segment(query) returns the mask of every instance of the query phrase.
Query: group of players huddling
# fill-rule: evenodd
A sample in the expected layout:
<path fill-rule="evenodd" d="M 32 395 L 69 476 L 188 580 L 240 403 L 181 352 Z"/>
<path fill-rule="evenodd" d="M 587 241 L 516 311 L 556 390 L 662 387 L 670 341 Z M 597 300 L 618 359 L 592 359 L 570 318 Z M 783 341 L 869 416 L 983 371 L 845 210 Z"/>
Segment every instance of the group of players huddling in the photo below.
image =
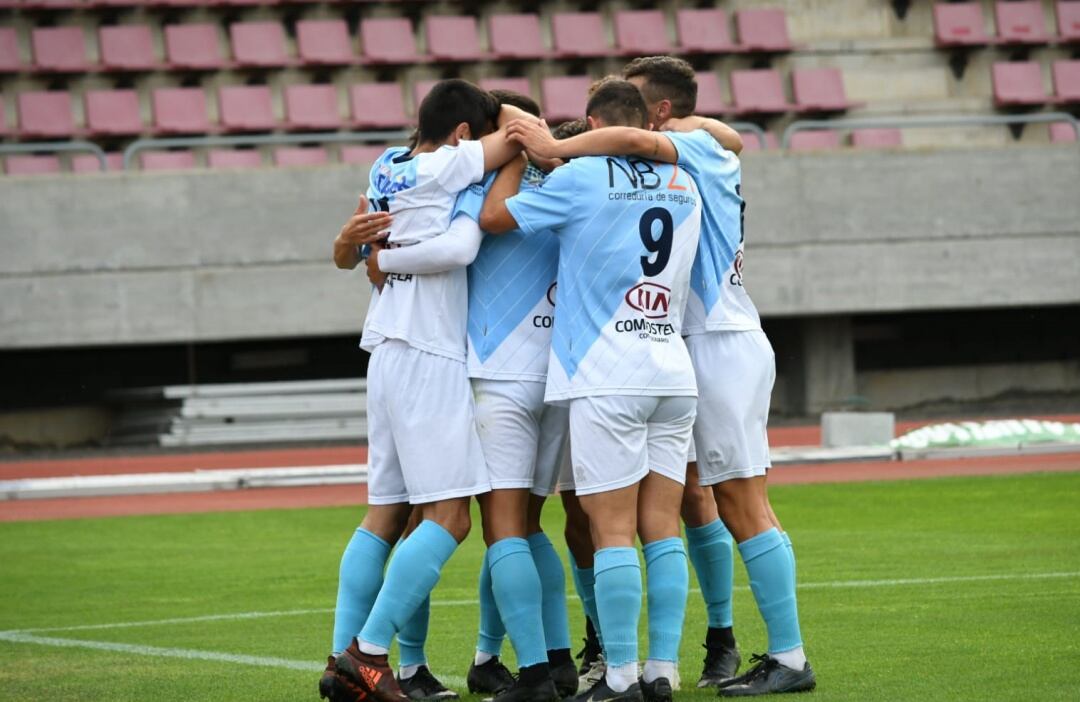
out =
<path fill-rule="evenodd" d="M 413 145 L 388 149 L 372 167 L 368 192 L 335 241 L 335 263 L 345 269 L 365 262 L 374 287 L 360 346 L 368 350 L 369 510 L 342 555 L 332 649 L 318 692 L 330 700 L 387 702 L 457 698 L 429 670 L 424 652 L 432 591 L 446 562 L 470 531 L 470 498 L 479 501 L 487 550 L 479 572 L 480 633 L 467 681 L 469 690 L 506 702 L 670 700 L 678 686 L 677 663 L 688 592 L 688 555 L 697 573 L 708 614 L 705 667 L 698 687 L 716 686 L 723 697 L 812 690 L 816 680 L 801 645 L 791 544 L 768 503 L 766 422 L 775 366 L 772 350 L 742 283 L 742 214 L 738 133 L 718 121 L 693 116 L 697 90 L 692 68 L 679 58 L 649 57 L 592 86 L 585 118 L 549 132 L 533 100 L 510 92 L 486 92 L 463 80 L 443 80 L 423 99 Z M 572 574 L 590 626 L 584 665 L 579 671 L 571 656 L 563 563 L 539 522 L 544 499 L 557 491 L 565 505 Z M 768 633 L 768 649 L 744 674 L 732 629 L 733 540 L 737 544 Z M 648 652 L 640 669 L 637 640 L 643 586 L 636 537 L 642 542 L 647 586 Z M 498 657 L 508 634 L 521 670 L 513 677 Z M 397 676 L 387 660 L 395 636 L 401 652 Z"/>

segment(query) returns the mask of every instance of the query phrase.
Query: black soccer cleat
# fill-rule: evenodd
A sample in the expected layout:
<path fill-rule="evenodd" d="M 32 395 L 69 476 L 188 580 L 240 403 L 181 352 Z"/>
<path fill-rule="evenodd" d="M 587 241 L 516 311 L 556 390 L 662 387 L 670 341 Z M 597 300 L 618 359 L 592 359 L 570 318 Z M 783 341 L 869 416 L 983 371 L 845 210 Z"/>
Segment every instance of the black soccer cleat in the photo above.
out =
<path fill-rule="evenodd" d="M 644 702 L 641 686 L 636 682 L 623 692 L 616 692 L 607 685 L 606 677 L 602 677 L 595 685 L 573 698 L 574 702 Z"/>
<path fill-rule="evenodd" d="M 411 700 L 420 701 L 449 700 L 459 700 L 459 695 L 445 686 L 434 676 L 426 665 L 420 665 L 415 674 L 408 678 L 398 677 L 399 687 Z"/>
<path fill-rule="evenodd" d="M 795 670 L 783 665 L 776 659 L 767 655 L 753 655 L 750 660 L 756 664 L 743 675 L 733 679 L 719 689 L 719 696 L 728 697 L 754 696 L 779 693 L 807 692 L 816 688 L 816 678 L 809 662 L 805 664 L 802 670 Z"/>
<path fill-rule="evenodd" d="M 577 694 L 579 687 L 579 681 L 578 672 L 576 666 L 571 661 L 551 668 L 551 677 L 554 683 L 560 699 L 571 697 Z"/>
<path fill-rule="evenodd" d="M 710 646 L 705 643 L 706 653 L 702 674 L 697 684 L 698 688 L 723 686 L 736 676 L 739 667 L 741 663 L 741 656 L 737 647 L 731 648 L 724 646 Z"/>
<path fill-rule="evenodd" d="M 524 683 L 520 678 L 513 681 L 512 685 L 498 693 L 492 698 L 492 702 L 558 702 L 561 698 L 552 680 L 548 678 L 531 685 Z"/>
<path fill-rule="evenodd" d="M 673 689 L 670 680 L 665 677 L 658 677 L 650 683 L 645 681 L 643 678 L 639 678 L 639 682 L 642 696 L 645 702 L 672 702 L 673 698 Z"/>
<path fill-rule="evenodd" d="M 482 665 L 471 664 L 467 676 L 467 686 L 470 693 L 495 694 L 499 693 L 510 688 L 515 682 L 513 675 L 500 660 L 498 656 L 494 656 Z"/>

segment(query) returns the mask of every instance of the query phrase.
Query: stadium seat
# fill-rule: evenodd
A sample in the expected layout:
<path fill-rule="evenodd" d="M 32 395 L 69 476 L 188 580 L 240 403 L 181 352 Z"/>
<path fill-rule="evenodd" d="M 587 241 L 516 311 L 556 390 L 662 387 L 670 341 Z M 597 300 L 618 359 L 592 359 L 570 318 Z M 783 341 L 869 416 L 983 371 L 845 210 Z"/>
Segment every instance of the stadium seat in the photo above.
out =
<path fill-rule="evenodd" d="M 500 59 L 524 59 L 545 58 L 549 53 L 543 43 L 538 15 L 532 14 L 504 14 L 489 16 L 488 32 L 489 44 L 494 57 Z"/>
<path fill-rule="evenodd" d="M 294 64 L 287 53 L 284 30 L 281 24 L 275 21 L 256 21 L 252 22 L 240 22 L 230 25 L 229 30 L 233 56 L 238 65 L 246 67 L 279 67 Z"/>
<path fill-rule="evenodd" d="M 33 28 L 31 35 L 31 43 L 35 69 L 42 71 L 73 72 L 89 72 L 93 68 L 87 59 L 84 33 L 81 26 Z"/>
<path fill-rule="evenodd" d="M 730 76 L 733 103 L 735 114 L 775 114 L 791 110 L 794 106 L 788 103 L 784 94 L 780 73 L 773 69 L 732 70 Z"/>
<path fill-rule="evenodd" d="M 698 86 L 697 102 L 694 113 L 709 116 L 714 116 L 726 113 L 730 109 L 723 97 L 718 74 L 714 72 L 700 72 L 695 75 Z"/>
<path fill-rule="evenodd" d="M 623 55 L 632 56 L 661 55 L 670 53 L 673 49 L 668 37 L 665 16 L 662 10 L 624 10 L 615 12 L 614 19 L 615 36 L 617 48 Z"/>
<path fill-rule="evenodd" d="M 154 131 L 167 134 L 190 134 L 209 133 L 215 130 L 207 116 L 206 96 L 202 88 L 195 87 L 191 88 L 161 88 L 153 90 L 151 98 Z"/>
<path fill-rule="evenodd" d="M 1041 0 L 1005 1 L 999 0 L 995 4 L 995 16 L 999 43 L 1005 44 L 1046 45 L 1049 41 Z"/>
<path fill-rule="evenodd" d="M 480 47 L 476 19 L 471 16 L 447 16 L 429 15 L 425 23 L 425 32 L 427 43 L 427 51 L 436 61 L 475 61 L 489 57 Z"/>
<path fill-rule="evenodd" d="M 333 85 L 287 85 L 284 90 L 286 125 L 289 129 L 304 130 L 337 130 L 343 125 L 339 111 L 337 86 Z"/>
<path fill-rule="evenodd" d="M 735 11 L 735 20 L 740 46 L 743 50 L 755 52 L 784 52 L 794 49 L 789 37 L 785 11 L 779 8 L 765 8 L 763 9 L 743 9 Z"/>
<path fill-rule="evenodd" d="M 743 153 L 763 150 L 761 144 L 756 134 L 752 133 L 742 133 L 743 143 Z M 779 148 L 779 140 L 773 132 L 767 131 L 765 134 L 765 149 L 770 150 L 775 150 Z"/>
<path fill-rule="evenodd" d="M 138 95 L 135 90 L 121 89 L 123 90 L 89 90 L 84 93 L 85 123 L 88 131 L 93 134 L 102 136 L 135 135 L 143 131 Z"/>
<path fill-rule="evenodd" d="M 800 131 L 793 134 L 789 143 L 789 150 L 799 152 L 835 149 L 840 147 L 840 133 L 834 130 L 823 129 L 821 130 L 812 130 Z"/>
<path fill-rule="evenodd" d="M 6 115 L 6 109 L 3 103 L 3 100 L 0 100 L 0 135 L 5 135 L 8 133 Z"/>
<path fill-rule="evenodd" d="M 986 32 L 981 2 L 943 3 L 939 2 L 933 6 L 933 20 L 935 32 L 935 43 L 940 47 L 986 46 L 996 42 Z"/>
<path fill-rule="evenodd" d="M 1036 106 L 1045 104 L 1049 101 L 1044 87 L 1041 67 L 1039 63 L 1032 61 L 1028 62 L 995 62 L 992 66 L 992 78 L 994 102 L 997 107 Z"/>
<path fill-rule="evenodd" d="M 542 99 L 541 103 L 544 110 L 544 115 L 547 121 L 554 123 L 581 118 L 585 116 L 585 110 L 587 102 L 587 91 L 592 82 L 591 78 L 587 76 L 544 77 L 541 85 Z"/>
<path fill-rule="evenodd" d="M 348 146 L 342 146 L 340 150 L 340 155 L 342 163 L 353 164 L 365 164 L 369 165 L 375 162 L 387 148 L 385 145 L 350 145 Z"/>
<path fill-rule="evenodd" d="M 87 173 L 91 172 L 96 173 L 102 172 L 100 163 L 96 155 L 90 154 L 76 154 L 71 157 L 71 170 L 76 173 Z M 123 171 L 123 154 L 116 152 L 106 153 L 107 171 L 112 172 L 116 172 Z"/>
<path fill-rule="evenodd" d="M 1059 0 L 1056 4 L 1056 13 L 1058 32 L 1058 42 L 1063 43 L 1080 43 L 1080 0 Z"/>
<path fill-rule="evenodd" d="M 326 164 L 330 161 L 325 147 L 279 147 L 274 152 L 273 157 L 275 166 L 313 166 Z"/>
<path fill-rule="evenodd" d="M 555 13 L 552 18 L 552 30 L 554 53 L 558 58 L 587 57 L 602 57 L 610 54 L 611 50 L 605 37 L 601 16 L 597 13 Z"/>
<path fill-rule="evenodd" d="M 1080 60 L 1060 60 L 1052 63 L 1051 70 L 1056 102 L 1067 104 L 1080 104 Z"/>
<path fill-rule="evenodd" d="M 852 146 L 859 148 L 894 148 L 902 146 L 902 134 L 900 129 L 890 128 L 872 128 L 868 129 L 858 129 L 852 131 Z"/>
<path fill-rule="evenodd" d="M 16 30 L 12 27 L 0 27 L 0 73 L 11 72 L 19 72 L 26 69 L 22 61 L 19 54 L 18 41 Z"/>
<path fill-rule="evenodd" d="M 1049 124 L 1049 138 L 1051 143 L 1075 143 L 1078 139 L 1076 132 L 1072 125 L 1067 122 L 1057 122 Z"/>
<path fill-rule="evenodd" d="M 262 166 L 262 154 L 256 149 L 211 149 L 207 155 L 207 164 L 209 168 L 228 169 L 257 168 Z"/>
<path fill-rule="evenodd" d="M 66 91 L 32 91 L 19 94 L 17 98 L 17 110 L 19 122 L 19 133 L 23 136 L 33 138 L 69 138 L 79 133 L 73 122 L 70 93 Z"/>
<path fill-rule="evenodd" d="M 739 50 L 732 40 L 728 24 L 728 18 L 724 10 L 715 8 L 705 9 L 679 9 L 676 14 L 676 23 L 680 50 L 685 53 L 711 53 L 718 54 L 735 52 Z"/>
<path fill-rule="evenodd" d="M 841 72 L 836 68 L 817 68 L 813 69 L 794 69 L 792 76 L 793 95 L 797 111 L 805 113 L 810 112 L 836 112 L 862 106 L 864 103 L 851 102 L 847 100 Z"/>
<path fill-rule="evenodd" d="M 139 153 L 141 169 L 145 171 L 180 170 L 196 168 L 195 154 L 190 151 L 144 151 Z"/>
<path fill-rule="evenodd" d="M 172 68 L 183 69 L 214 70 L 226 67 L 228 63 L 223 57 L 219 41 L 217 24 L 197 24 L 171 25 L 165 27 L 164 31 L 167 61 Z"/>
<path fill-rule="evenodd" d="M 534 97 L 532 91 L 529 79 L 524 77 L 509 77 L 507 78 L 489 78 L 481 79 L 479 83 L 480 87 L 488 91 L 497 89 L 513 91 L 530 97 Z"/>
<path fill-rule="evenodd" d="M 407 64 L 427 62 L 431 58 L 418 53 L 411 22 L 405 18 L 372 18 L 362 20 L 360 26 L 362 61 L 369 64 Z"/>
<path fill-rule="evenodd" d="M 55 155 L 14 155 L 6 157 L 4 166 L 6 175 L 38 175 L 59 173 L 61 169 L 59 158 Z"/>
<path fill-rule="evenodd" d="M 349 65 L 356 61 L 346 21 L 339 19 L 329 20 L 301 20 L 296 23 L 296 35 L 299 59 L 306 65 Z"/>
<path fill-rule="evenodd" d="M 131 71 L 151 70 L 159 66 L 159 62 L 154 52 L 151 28 L 147 25 L 122 25 L 120 26 L 103 26 L 99 28 L 99 47 L 102 66 L 107 70 Z"/>
<path fill-rule="evenodd" d="M 422 101 L 438 81 L 436 80 L 421 80 L 415 82 L 413 88 L 413 114 L 418 114 Z"/>
<path fill-rule="evenodd" d="M 274 117 L 270 87 L 263 85 L 251 86 L 222 86 L 218 92 L 218 107 L 221 124 L 227 131 L 268 131 L 277 127 L 277 121 Z"/>
<path fill-rule="evenodd" d="M 409 121 L 405 114 L 401 86 L 395 82 L 379 83 L 357 84 L 350 87 L 349 95 L 350 99 L 351 125 L 358 128 L 395 128 L 405 126 Z"/>

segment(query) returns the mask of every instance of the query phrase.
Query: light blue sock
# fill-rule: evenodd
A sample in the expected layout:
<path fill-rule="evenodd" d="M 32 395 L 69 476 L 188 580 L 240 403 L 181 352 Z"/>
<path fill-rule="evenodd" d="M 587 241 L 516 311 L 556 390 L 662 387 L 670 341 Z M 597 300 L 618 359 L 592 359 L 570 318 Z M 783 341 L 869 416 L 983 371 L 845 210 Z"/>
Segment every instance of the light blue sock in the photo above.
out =
<path fill-rule="evenodd" d="M 542 605 L 543 624 L 547 650 L 570 649 L 569 623 L 566 602 L 566 588 L 563 564 L 550 540 L 544 532 L 538 532 L 527 537 L 533 559 L 539 575 L 543 594 Z"/>
<path fill-rule="evenodd" d="M 334 655 L 341 653 L 349 646 L 351 640 L 360 630 L 366 621 L 383 581 L 383 569 L 391 549 L 390 544 L 364 528 L 357 528 L 341 557 L 338 590 L 334 618 L 332 648 Z"/>
<path fill-rule="evenodd" d="M 603 639 L 596 603 L 594 568 L 578 568 L 572 553 L 568 550 L 574 584 L 585 614 L 592 622 L 598 638 L 602 645 Z"/>
<path fill-rule="evenodd" d="M 498 606 L 498 610 L 515 651 L 519 667 L 525 667 L 547 662 L 547 656 L 542 615 L 542 587 L 528 543 L 524 538 L 512 537 L 499 540 L 490 546 L 488 552 L 492 589 Z"/>
<path fill-rule="evenodd" d="M 428 632 L 430 612 L 430 595 L 423 602 L 397 634 L 399 649 L 399 666 L 406 666 L 421 665 L 427 663 L 424 647 Z"/>
<path fill-rule="evenodd" d="M 457 548 L 457 542 L 447 530 L 433 521 L 424 520 L 410 536 L 401 543 L 389 564 L 383 585 L 359 636 L 362 641 L 388 649 L 394 636 L 428 597 L 438 581 L 443 566 Z"/>
<path fill-rule="evenodd" d="M 780 533 L 782 539 L 787 549 L 790 560 L 793 573 L 793 579 L 795 578 L 796 566 L 795 556 L 794 555 L 792 542 L 788 533 L 785 531 Z"/>
<path fill-rule="evenodd" d="M 677 536 L 649 543 L 643 546 L 646 568 L 649 644 L 648 659 L 652 660 L 677 662 L 680 642 L 685 615 L 689 581 L 687 558 L 682 539 Z"/>
<path fill-rule="evenodd" d="M 640 566 L 636 550 L 629 547 L 613 547 L 597 550 L 594 561 L 596 604 L 601 626 L 604 632 L 604 648 L 607 665 L 616 667 L 637 662 L 637 632 L 641 605 L 642 587 Z"/>
<path fill-rule="evenodd" d="M 694 567 L 706 606 L 708 623 L 709 628 L 725 628 L 733 626 L 732 598 L 734 569 L 733 538 L 719 518 L 710 523 L 699 527 L 686 527 L 689 557 Z"/>
<path fill-rule="evenodd" d="M 490 568 L 489 552 L 485 551 L 479 579 L 479 593 L 480 615 L 477 650 L 493 656 L 499 656 L 506 631 L 498 609 L 492 587 Z"/>
<path fill-rule="evenodd" d="M 777 529 L 772 528 L 739 544 L 739 549 L 749 576 L 751 589 L 768 631 L 768 650 L 770 654 L 791 650 L 802 645 L 795 594 L 794 574 L 789 554 Z"/>

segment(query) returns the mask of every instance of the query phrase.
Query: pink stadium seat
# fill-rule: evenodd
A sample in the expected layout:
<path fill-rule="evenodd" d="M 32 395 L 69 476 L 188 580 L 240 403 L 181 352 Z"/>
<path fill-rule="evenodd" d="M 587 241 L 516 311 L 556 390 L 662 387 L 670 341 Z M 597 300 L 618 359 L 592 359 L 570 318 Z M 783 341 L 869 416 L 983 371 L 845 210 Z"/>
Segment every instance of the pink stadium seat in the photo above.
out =
<path fill-rule="evenodd" d="M 234 22 L 229 28 L 233 56 L 238 65 L 253 67 L 277 67 L 290 65 L 294 62 L 287 55 L 284 30 L 281 24 L 275 21 Z"/>
<path fill-rule="evenodd" d="M 362 20 L 360 25 L 361 45 L 363 61 L 370 64 L 409 64 L 429 61 L 430 57 L 420 55 L 417 50 L 415 37 L 410 19 L 402 18 L 371 18 Z"/>
<path fill-rule="evenodd" d="M 698 90 L 696 107 L 693 113 L 709 116 L 719 115 L 729 111 L 729 107 L 723 97 L 718 74 L 714 72 L 698 72 L 696 76 Z"/>
<path fill-rule="evenodd" d="M 552 32 L 555 55 L 561 58 L 572 57 L 600 57 L 608 55 L 611 51 L 605 36 L 601 16 L 597 13 L 555 13 L 552 18 Z"/>
<path fill-rule="evenodd" d="M 151 30 L 148 25 L 122 25 L 120 26 L 103 26 L 99 28 L 99 45 L 101 62 L 106 70 L 149 70 L 157 67 L 159 63 L 154 51 Z"/>
<path fill-rule="evenodd" d="M 275 166 L 314 166 L 327 164 L 329 160 L 325 147 L 282 147 L 275 150 L 273 155 Z"/>
<path fill-rule="evenodd" d="M 138 95 L 135 90 L 89 90 L 84 93 L 85 118 L 87 130 L 96 135 L 135 135 L 143 131 Z"/>
<path fill-rule="evenodd" d="M 6 117 L 6 109 L 3 104 L 3 100 L 0 100 L 0 135 L 5 135 L 8 133 Z"/>
<path fill-rule="evenodd" d="M 739 50 L 731 38 L 727 16 L 724 10 L 715 8 L 705 9 L 679 9 L 676 14 L 676 23 L 680 49 L 686 53 L 731 53 Z"/>
<path fill-rule="evenodd" d="M 1080 60 L 1061 60 L 1053 62 L 1051 69 L 1054 88 L 1054 94 L 1057 102 L 1069 104 L 1075 104 L 1080 103 Z"/>
<path fill-rule="evenodd" d="M 1006 2 L 999 0 L 995 4 L 995 16 L 999 41 L 1002 43 L 1013 44 L 1046 45 L 1049 41 L 1041 0 L 1012 1 Z"/>
<path fill-rule="evenodd" d="M 660 10 L 626 10 L 615 12 L 614 21 L 616 44 L 623 55 L 657 55 L 669 53 L 673 50 L 668 35 L 664 13 Z"/>
<path fill-rule="evenodd" d="M 164 30 L 167 60 L 172 68 L 187 69 L 214 70 L 225 67 L 228 63 L 223 57 L 219 41 L 217 25 L 209 23 L 199 24 L 169 25 Z"/>
<path fill-rule="evenodd" d="M 101 172 L 101 166 L 97 157 L 92 154 L 78 154 L 71 157 L 71 170 L 76 173 L 96 173 Z M 116 152 L 106 153 L 107 169 L 110 172 L 117 172 L 123 170 L 123 154 Z"/>
<path fill-rule="evenodd" d="M 66 91 L 35 91 L 20 93 L 17 98 L 17 108 L 19 123 L 19 133 L 24 136 L 34 138 L 67 138 L 78 134 L 73 122 L 70 93 Z"/>
<path fill-rule="evenodd" d="M 5 161 L 5 173 L 9 175 L 36 175 L 60 173 L 60 162 L 58 157 L 54 155 L 13 155 L 7 157 Z"/>
<path fill-rule="evenodd" d="M 985 46 L 996 42 L 986 33 L 981 2 L 944 3 L 938 2 L 933 7 L 933 19 L 935 31 L 935 42 L 940 47 Z"/>
<path fill-rule="evenodd" d="M 286 117 L 286 126 L 291 129 L 304 130 L 336 130 L 342 126 L 342 120 L 339 112 L 337 87 L 333 85 L 287 85 L 284 90 L 284 97 Z"/>
<path fill-rule="evenodd" d="M 196 167 L 195 154 L 190 151 L 145 151 L 140 153 L 140 162 L 142 171 L 187 170 Z"/>
<path fill-rule="evenodd" d="M 795 69 L 792 76 L 793 94 L 797 110 L 801 112 L 818 112 L 841 111 L 864 105 L 847 100 L 841 72 L 836 68 L 817 68 L 815 69 Z"/>
<path fill-rule="evenodd" d="M 347 65 L 355 62 L 356 58 L 354 54 L 346 21 L 339 19 L 329 20 L 301 20 L 296 23 L 296 33 L 298 52 L 301 62 L 310 65 Z"/>
<path fill-rule="evenodd" d="M 992 66 L 992 80 L 995 105 L 999 107 L 1022 106 L 1036 106 L 1046 104 L 1049 100 L 1044 88 L 1041 66 L 1038 62 L 995 62 Z"/>
<path fill-rule="evenodd" d="M 418 114 L 422 101 L 438 81 L 436 80 L 420 80 L 415 83 L 413 87 L 414 114 Z"/>
<path fill-rule="evenodd" d="M 868 129 L 858 129 L 852 131 L 852 145 L 858 148 L 896 148 L 902 146 L 902 135 L 900 129 L 890 128 L 872 128 Z"/>
<path fill-rule="evenodd" d="M 542 41 L 539 19 L 536 14 L 507 14 L 505 15 L 493 15 L 489 17 L 488 32 L 489 43 L 493 54 L 498 59 L 528 59 L 545 57 L 549 54 Z"/>
<path fill-rule="evenodd" d="M 779 8 L 767 8 L 763 9 L 742 9 L 736 11 L 735 17 L 740 46 L 743 50 L 758 52 L 785 52 L 793 49 L 788 32 L 785 11 Z"/>
<path fill-rule="evenodd" d="M 262 154 L 256 149 L 213 149 L 207 153 L 207 165 L 211 168 L 232 169 L 257 168 L 262 166 Z"/>
<path fill-rule="evenodd" d="M 1073 43 L 1080 42 L 1080 0 L 1059 0 L 1056 4 L 1056 13 L 1059 41 L 1063 43 Z"/>
<path fill-rule="evenodd" d="M 761 151 L 762 147 L 755 133 L 742 133 L 743 143 L 743 153 Z M 779 143 L 778 139 L 774 133 L 770 131 L 765 133 L 765 149 L 774 150 L 779 148 Z"/>
<path fill-rule="evenodd" d="M 153 91 L 151 98 L 153 120 L 155 131 L 168 134 L 192 134 L 207 133 L 215 131 L 207 116 L 206 96 L 202 88 L 194 87 L 192 88 L 160 88 Z"/>
<path fill-rule="evenodd" d="M 838 132 L 834 130 L 811 130 L 797 132 L 792 135 L 789 145 L 790 151 L 810 151 L 836 149 L 840 147 L 840 137 Z"/>
<path fill-rule="evenodd" d="M 737 114 L 772 114 L 785 112 L 795 107 L 788 103 L 784 94 L 780 73 L 773 69 L 733 70 L 730 75 L 733 103 Z"/>
<path fill-rule="evenodd" d="M 1049 124 L 1049 138 L 1051 143 L 1074 143 L 1078 140 L 1076 132 L 1072 125 L 1067 122 L 1057 122 Z"/>
<path fill-rule="evenodd" d="M 542 99 L 541 103 L 544 109 L 544 115 L 548 122 L 555 123 L 584 117 L 587 100 L 587 91 L 592 82 L 591 78 L 587 76 L 544 77 L 541 85 Z"/>
<path fill-rule="evenodd" d="M 252 86 L 221 86 L 218 93 L 218 101 L 220 120 L 223 127 L 230 131 L 268 131 L 277 127 L 277 121 L 274 117 L 270 87 L 263 85 Z"/>
<path fill-rule="evenodd" d="M 405 114 L 401 86 L 395 82 L 379 83 L 359 84 L 351 86 L 349 93 L 352 126 L 360 128 L 395 128 L 403 126 L 409 122 Z"/>
<path fill-rule="evenodd" d="M 384 145 L 351 145 L 349 146 L 342 146 L 340 152 L 342 162 L 349 164 L 372 164 L 380 157 L 387 147 Z"/>
<path fill-rule="evenodd" d="M 481 88 L 488 91 L 499 89 L 512 91 L 527 96 L 532 97 L 532 89 L 528 78 L 520 77 L 521 78 L 510 77 L 508 78 L 486 78 L 481 80 L 479 84 Z"/>
<path fill-rule="evenodd" d="M 93 69 L 87 58 L 85 40 L 82 26 L 36 28 L 32 30 L 31 39 L 35 68 L 42 71 L 85 72 Z"/>
<path fill-rule="evenodd" d="M 0 73 L 9 72 L 18 72 L 25 69 L 19 54 L 17 34 L 15 28 L 11 27 L 0 27 Z"/>
<path fill-rule="evenodd" d="M 475 18 L 470 16 L 427 16 L 425 26 L 428 53 L 437 61 L 469 61 L 480 60 L 486 56 L 480 47 Z"/>

